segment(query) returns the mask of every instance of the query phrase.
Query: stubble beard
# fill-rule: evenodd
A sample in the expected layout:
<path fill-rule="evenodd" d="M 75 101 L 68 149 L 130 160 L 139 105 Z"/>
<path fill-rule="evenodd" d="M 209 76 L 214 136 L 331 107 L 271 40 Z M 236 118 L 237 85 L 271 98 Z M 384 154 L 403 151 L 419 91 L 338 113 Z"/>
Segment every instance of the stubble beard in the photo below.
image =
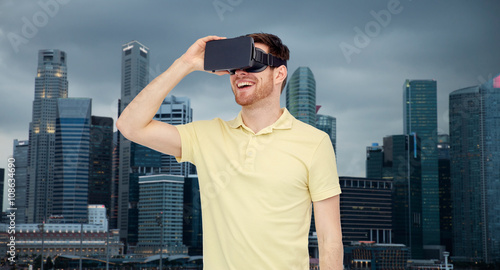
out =
<path fill-rule="evenodd" d="M 262 84 L 257 84 L 255 85 L 255 89 L 253 92 L 249 93 L 243 92 L 244 93 L 238 92 L 238 89 L 232 91 L 235 96 L 235 102 L 241 106 L 249 106 L 254 104 L 268 97 L 272 94 L 273 90 L 272 80 L 265 80 L 267 81 L 262 81 Z"/>

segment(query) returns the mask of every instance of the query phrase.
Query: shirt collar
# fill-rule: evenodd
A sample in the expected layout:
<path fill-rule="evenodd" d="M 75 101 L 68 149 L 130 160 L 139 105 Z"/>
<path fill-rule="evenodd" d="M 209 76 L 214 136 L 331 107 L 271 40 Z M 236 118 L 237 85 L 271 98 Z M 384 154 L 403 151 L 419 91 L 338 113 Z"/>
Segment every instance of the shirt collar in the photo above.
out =
<path fill-rule="evenodd" d="M 283 112 L 282 114 L 276 122 L 258 132 L 257 134 L 262 134 L 271 133 L 273 129 L 291 129 L 294 117 L 292 116 L 286 108 L 283 108 Z M 241 110 L 238 115 L 235 119 L 227 122 L 230 127 L 235 129 L 240 127 L 240 126 L 250 131 L 251 131 L 243 122 L 241 114 L 242 114 Z"/>

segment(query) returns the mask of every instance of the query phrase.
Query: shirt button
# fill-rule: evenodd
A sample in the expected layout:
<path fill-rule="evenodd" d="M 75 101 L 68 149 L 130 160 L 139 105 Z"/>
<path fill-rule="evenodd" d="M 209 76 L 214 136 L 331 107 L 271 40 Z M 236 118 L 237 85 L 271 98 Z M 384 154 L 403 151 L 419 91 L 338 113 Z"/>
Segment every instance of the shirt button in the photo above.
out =
<path fill-rule="evenodd" d="M 248 150 L 247 152 L 247 156 L 252 157 L 254 155 L 254 151 L 252 150 Z"/>

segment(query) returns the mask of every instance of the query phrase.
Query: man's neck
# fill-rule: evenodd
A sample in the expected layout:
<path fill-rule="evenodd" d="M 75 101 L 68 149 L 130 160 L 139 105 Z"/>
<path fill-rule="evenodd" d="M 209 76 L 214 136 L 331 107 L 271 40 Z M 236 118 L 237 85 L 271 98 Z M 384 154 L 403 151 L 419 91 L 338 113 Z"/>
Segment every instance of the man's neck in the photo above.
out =
<path fill-rule="evenodd" d="M 255 133 L 257 133 L 266 127 L 271 125 L 277 121 L 280 117 L 284 111 L 280 107 L 279 103 L 272 106 L 260 106 L 256 107 L 250 106 L 246 106 L 242 107 L 242 119 L 245 125 L 249 128 Z"/>

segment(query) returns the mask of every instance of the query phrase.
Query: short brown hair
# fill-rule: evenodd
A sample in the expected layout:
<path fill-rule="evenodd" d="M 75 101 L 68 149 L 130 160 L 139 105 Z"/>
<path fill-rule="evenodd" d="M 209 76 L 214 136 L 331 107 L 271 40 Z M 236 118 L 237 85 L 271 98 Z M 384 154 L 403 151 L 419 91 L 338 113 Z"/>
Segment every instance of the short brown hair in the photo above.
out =
<path fill-rule="evenodd" d="M 281 39 L 277 36 L 272 34 L 264 33 L 252 33 L 254 34 L 249 34 L 245 35 L 253 38 L 255 43 L 261 43 L 267 45 L 269 48 L 269 53 L 283 60 L 289 60 L 289 55 L 290 53 L 288 47 L 282 43 Z M 281 92 L 282 92 L 286 84 L 287 78 L 283 82 Z"/>

